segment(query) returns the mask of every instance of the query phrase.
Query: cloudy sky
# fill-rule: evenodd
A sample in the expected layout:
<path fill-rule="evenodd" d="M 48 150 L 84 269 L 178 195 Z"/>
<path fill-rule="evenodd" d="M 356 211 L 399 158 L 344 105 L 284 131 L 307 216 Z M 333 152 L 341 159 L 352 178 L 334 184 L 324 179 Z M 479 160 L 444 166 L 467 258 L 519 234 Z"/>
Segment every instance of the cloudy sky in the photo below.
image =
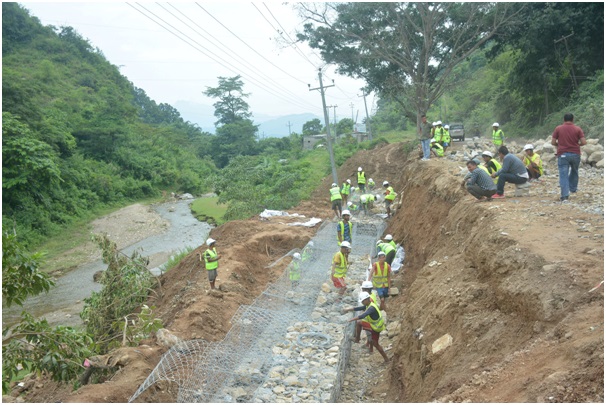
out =
<path fill-rule="evenodd" d="M 292 7 L 281 2 L 181 2 L 159 3 L 145 1 L 128 3 L 118 2 L 91 3 L 77 2 L 32 2 L 20 3 L 45 25 L 72 26 L 95 47 L 99 48 L 111 63 L 120 67 L 120 72 L 158 103 L 167 103 L 176 106 L 184 101 L 212 105 L 213 101 L 201 93 L 208 86 L 217 87 L 219 76 L 232 77 L 239 74 L 243 77 L 245 91 L 251 94 L 248 101 L 257 120 L 261 117 L 305 113 L 322 115 L 320 92 L 308 90 L 308 83 L 313 88 L 319 86 L 318 67 L 325 67 L 318 55 L 304 44 L 288 45 L 288 41 L 301 26 L 300 19 Z M 353 105 L 353 115 L 359 114 L 358 123 L 364 114 L 364 106 L 360 89 L 365 82 L 337 75 L 334 66 L 326 66 L 324 70 L 324 84 L 332 84 L 333 79 L 336 86 L 327 90 L 327 105 L 336 105 L 337 119 L 351 118 Z M 372 95 L 367 98 L 369 108 L 374 99 Z M 213 120 L 211 107 L 208 119 Z"/>

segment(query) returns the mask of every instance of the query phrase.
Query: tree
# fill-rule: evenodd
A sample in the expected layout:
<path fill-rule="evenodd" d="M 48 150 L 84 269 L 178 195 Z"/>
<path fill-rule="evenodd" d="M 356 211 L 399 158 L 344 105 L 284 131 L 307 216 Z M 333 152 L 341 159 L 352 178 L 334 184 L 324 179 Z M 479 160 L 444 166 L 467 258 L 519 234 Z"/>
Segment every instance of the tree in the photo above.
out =
<path fill-rule="evenodd" d="M 321 119 L 316 119 L 318 118 L 305 122 L 302 128 L 302 134 L 305 135 L 315 135 L 320 134 L 323 130 L 323 126 L 320 120 Z"/>
<path fill-rule="evenodd" d="M 352 119 L 348 118 L 344 118 L 339 121 L 337 125 L 336 132 L 338 134 L 351 134 L 353 131 L 353 127 L 354 123 Z"/>
<path fill-rule="evenodd" d="M 304 29 L 297 36 L 300 41 L 307 41 L 312 48 L 319 49 L 324 61 L 338 65 L 339 73 L 366 80 L 368 89 L 390 96 L 404 107 L 408 117 L 419 122 L 420 118 L 453 82 L 452 72 L 454 67 L 482 46 L 506 25 L 512 24 L 525 6 L 518 3 L 426 3 L 419 2 L 401 3 L 392 2 L 373 3 L 324 3 L 320 4 L 300 3 L 297 7 L 305 20 Z"/>
<path fill-rule="evenodd" d="M 243 92 L 243 83 L 240 75 L 231 78 L 219 77 L 219 86 L 214 88 L 209 87 L 203 92 L 206 96 L 220 99 L 212 105 L 216 108 L 214 115 L 219 119 L 214 125 L 235 123 L 237 121 L 250 118 L 249 106 L 244 99 L 250 95 Z"/>

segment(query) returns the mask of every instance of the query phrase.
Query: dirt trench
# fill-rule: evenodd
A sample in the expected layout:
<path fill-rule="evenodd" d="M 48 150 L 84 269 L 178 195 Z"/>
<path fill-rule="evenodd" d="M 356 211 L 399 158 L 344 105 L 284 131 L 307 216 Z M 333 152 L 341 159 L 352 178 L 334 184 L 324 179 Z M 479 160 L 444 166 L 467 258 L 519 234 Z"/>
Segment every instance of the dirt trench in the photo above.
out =
<path fill-rule="evenodd" d="M 403 144 L 390 144 L 368 151 L 360 151 L 338 169 L 339 180 L 354 179 L 358 165 L 379 185 L 387 179 L 398 194 L 395 216 L 388 220 L 387 232 L 406 248 L 404 270 L 394 279 L 402 294 L 389 302 L 389 321 L 399 324 L 397 336 L 390 338 L 392 362 L 387 368 L 377 368 L 370 358 L 359 359 L 370 370 L 382 370 L 363 382 L 370 402 L 603 402 L 603 288 L 587 292 L 603 278 L 603 216 L 583 212 L 574 207 L 544 201 L 536 192 L 525 198 L 477 204 L 460 187 L 462 163 L 444 159 L 421 162 L 405 155 Z M 218 283 L 224 287 L 216 295 L 207 294 L 208 285 L 196 256 L 202 245 L 162 278 L 162 285 L 150 301 L 168 329 L 183 339 L 202 338 L 212 341 L 221 340 L 230 328 L 229 320 L 240 305 L 250 303 L 289 264 L 289 258 L 267 268 L 290 249 L 303 247 L 316 230 L 287 226 L 288 219 L 276 218 L 265 222 L 255 217 L 248 220 L 230 222 L 211 231 L 222 258 Z M 151 338 L 139 345 L 112 354 L 119 370 L 104 383 L 87 385 L 76 391 L 48 382 L 36 385 L 25 398 L 32 402 L 126 402 L 152 370 L 166 349 Z M 333 218 L 327 193 L 333 177 L 327 176 L 309 199 L 289 211 L 325 219 Z M 174 402 L 175 386 L 161 382 L 148 389 L 136 402 Z M 452 336 L 452 345 L 437 353 L 432 353 L 432 342 L 446 334 Z M 578 220 L 594 225 L 593 235 L 578 232 Z"/>

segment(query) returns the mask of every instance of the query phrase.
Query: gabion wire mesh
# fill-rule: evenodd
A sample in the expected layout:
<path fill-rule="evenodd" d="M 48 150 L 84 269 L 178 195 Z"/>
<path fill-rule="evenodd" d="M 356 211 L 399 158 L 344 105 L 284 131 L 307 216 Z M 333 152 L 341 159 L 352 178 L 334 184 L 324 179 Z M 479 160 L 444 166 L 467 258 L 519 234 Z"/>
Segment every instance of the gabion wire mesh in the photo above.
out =
<path fill-rule="evenodd" d="M 227 392 L 235 387 L 240 389 L 239 401 L 252 397 L 253 393 L 265 380 L 272 361 L 272 348 L 284 339 L 288 327 L 298 322 L 310 320 L 321 286 L 328 280 L 332 255 L 338 251 L 335 222 L 325 222 L 312 240 L 302 251 L 302 260 L 300 264 L 300 279 L 294 284 L 290 276 L 292 262 L 276 281 L 267 286 L 266 290 L 250 305 L 242 305 L 232 317 L 230 330 L 222 341 L 209 343 L 203 340 L 186 341 L 172 347 L 161 359 L 157 366 L 129 400 L 130 403 L 157 381 L 165 380 L 175 382 L 178 387 L 177 402 L 236 402 Z M 366 218 L 354 225 L 352 255 L 361 256 L 374 252 L 375 242 L 384 229 L 384 223 L 376 219 Z M 331 399 L 337 401 L 342 381 L 342 376 L 348 361 L 351 344 L 346 337 L 352 335 L 353 323 L 344 327 L 344 337 L 341 343 L 343 352 L 338 365 L 339 375 Z"/>

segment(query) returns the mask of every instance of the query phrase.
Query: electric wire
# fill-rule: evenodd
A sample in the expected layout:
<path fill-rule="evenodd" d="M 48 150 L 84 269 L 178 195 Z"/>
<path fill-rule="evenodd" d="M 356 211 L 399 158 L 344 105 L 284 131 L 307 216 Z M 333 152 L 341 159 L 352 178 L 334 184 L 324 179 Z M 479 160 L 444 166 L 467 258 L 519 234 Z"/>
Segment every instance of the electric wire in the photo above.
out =
<path fill-rule="evenodd" d="M 126 4 L 128 5 L 175 36 L 210 59 L 232 72 L 236 74 L 242 74 L 236 67 L 225 61 L 229 65 L 233 68 L 226 66 L 194 45 L 151 17 L 127 2 Z M 295 102 L 289 100 L 260 84 L 256 83 L 257 81 L 249 77 L 248 80 L 251 80 L 252 84 L 261 89 L 291 104 L 297 105 L 302 108 L 310 108 Z M 196 41 L 192 39 L 188 36 L 163 19 L 140 4 L 135 3 L 140 7 L 184 36 L 205 49 L 206 49 Z M 248 76 L 247 74 L 242 76 Z"/>
<path fill-rule="evenodd" d="M 220 21 L 216 18 L 198 3 L 194 3 L 204 11 L 222 26 L 250 49 L 269 63 L 290 77 L 305 85 L 309 84 L 302 80 L 292 75 L 275 64 L 257 51 L 247 43 L 234 33 Z"/>
<path fill-rule="evenodd" d="M 173 4 L 167 3 L 173 9 L 191 22 L 197 27 L 213 39 L 215 42 L 211 41 L 206 37 L 183 21 L 179 17 L 172 15 L 191 29 L 207 41 L 223 52 L 237 63 L 245 64 L 250 69 L 262 77 L 278 91 L 283 91 L 296 99 L 300 96 L 287 89 L 281 87 L 273 82 L 273 79 L 254 66 L 243 58 L 237 57 L 238 53 L 234 51 L 186 15 L 178 9 Z M 299 100 L 312 108 L 316 108 L 318 107 L 304 100 Z M 163 9 L 164 7 L 158 3 Z M 171 12 L 165 9 L 169 13 Z"/>

